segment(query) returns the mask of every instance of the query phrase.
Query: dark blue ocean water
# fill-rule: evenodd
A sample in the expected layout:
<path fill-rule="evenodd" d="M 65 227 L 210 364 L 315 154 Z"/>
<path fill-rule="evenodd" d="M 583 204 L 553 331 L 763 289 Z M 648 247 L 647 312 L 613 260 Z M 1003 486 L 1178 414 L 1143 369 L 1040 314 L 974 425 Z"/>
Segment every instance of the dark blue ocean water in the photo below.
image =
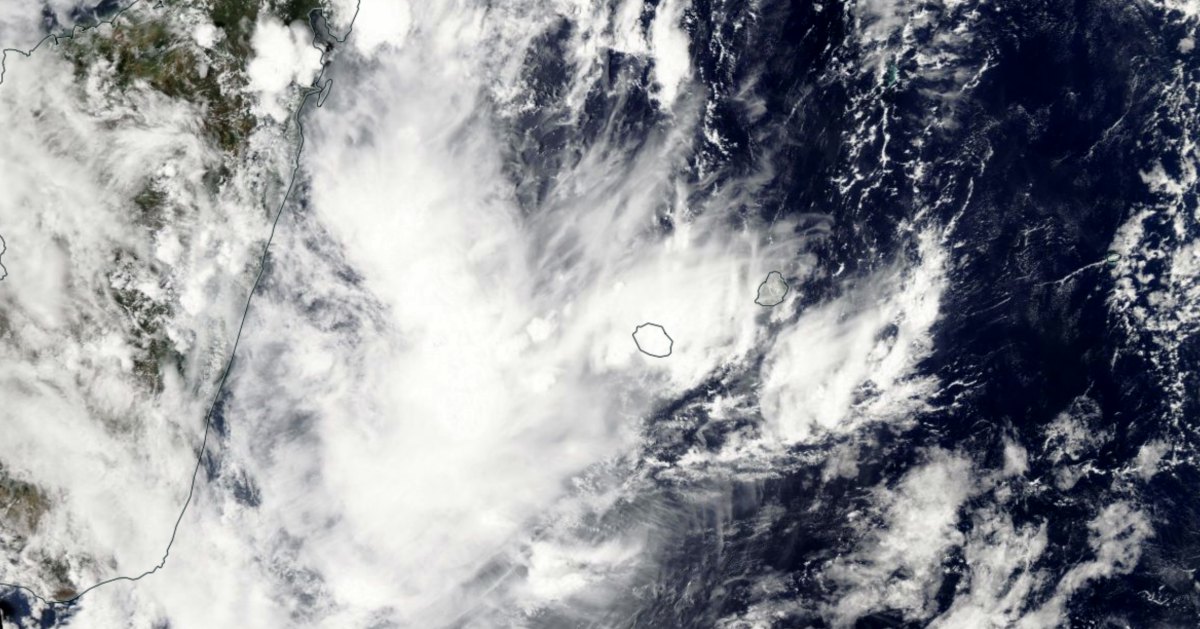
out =
<path fill-rule="evenodd" d="M 1135 564 L 1089 581 L 1070 597 L 1064 613 L 1074 627 L 1200 627 L 1200 502 L 1196 490 L 1198 334 L 1182 319 L 1174 331 L 1153 323 L 1175 315 L 1149 298 L 1168 270 L 1162 257 L 1130 255 L 1105 263 L 1119 230 L 1139 212 L 1150 211 L 1140 243 L 1167 252 L 1198 237 L 1194 189 L 1166 198 L 1146 183 L 1154 163 L 1175 180 L 1187 179 L 1186 144 L 1197 123 L 1191 100 L 1200 63 L 1180 42 L 1194 31 L 1181 13 L 1147 2 L 1084 0 L 1013 0 L 983 3 L 694 0 L 684 14 L 692 65 L 707 105 L 687 174 L 698 198 L 744 182 L 770 156 L 769 175 L 730 216 L 824 225 L 809 247 L 824 272 L 803 289 L 806 303 L 819 304 L 875 270 L 915 256 L 914 224 L 950 225 L 951 266 L 930 354 L 917 369 L 946 383 L 924 413 L 901 425 L 870 425 L 856 436 L 857 472 L 827 479 L 826 455 L 839 439 L 796 447 L 794 466 L 759 479 L 713 482 L 724 501 L 703 503 L 671 479 L 607 517 L 614 522 L 650 518 L 671 534 L 661 540 L 652 589 L 620 609 L 592 614 L 604 626 L 709 627 L 767 602 L 796 601 L 773 619 L 774 627 L 830 627 L 824 608 L 843 595 L 822 568 L 860 548 L 863 528 L 852 515 L 870 511 L 882 488 L 894 488 L 937 448 L 966 456 L 980 469 L 1002 469 L 1006 444 L 1018 444 L 1028 453 L 1028 471 L 1009 486 L 1015 497 L 996 504 L 990 493 L 972 496 L 966 509 L 996 508 L 1016 526 L 1045 526 L 1047 548 L 1032 565 L 1042 576 L 1022 605 L 1029 611 L 1051 599 L 1061 578 L 1096 554 L 1089 524 L 1106 505 L 1126 501 L 1147 516 L 1153 529 Z M 532 102 L 505 130 L 515 195 L 530 208 L 546 202 L 555 172 L 579 159 L 584 148 L 603 142 L 633 151 L 668 117 L 654 101 L 650 62 L 610 51 L 603 75 L 588 93 L 583 120 L 572 119 L 561 104 L 568 79 L 566 46 L 574 27 L 566 16 L 539 39 L 524 68 Z M 646 421 L 646 453 L 667 462 L 696 446 L 716 451 L 733 433 L 756 430 L 761 416 L 708 424 L 698 404 L 716 391 L 743 392 L 756 388 L 753 366 L 720 374 Z M 924 612 L 878 606 L 855 627 L 921 627 L 954 605 L 972 571 L 960 544 L 940 558 L 940 587 Z M 1068 452 L 1046 430 L 1066 412 L 1097 438 L 1094 447 Z M 1147 479 L 1131 479 L 1129 469 L 1145 445 L 1163 443 L 1170 461 Z M 1114 302 L 1123 266 L 1138 263 L 1147 291 Z M 28 616 L 29 603 L 14 591 L 0 601 L 0 613 Z M 1087 471 L 1072 484 L 1054 482 L 1064 459 Z M 580 626 L 576 616 L 546 613 L 539 626 Z M 930 72 L 921 57 L 942 53 L 947 71 Z M 764 574 L 776 575 L 782 587 L 768 592 L 759 587 Z M 957 531 L 967 537 L 980 520 L 962 518 Z M 254 504 L 258 492 L 248 480 L 240 499 Z M 642 21 L 653 21 L 656 2 L 648 2 Z M 705 127 L 726 140 L 720 146 L 707 140 Z M 902 25 L 884 28 L 890 14 Z"/>
<path fill-rule="evenodd" d="M 820 263 L 854 276 L 909 252 L 910 236 L 898 227 L 925 211 L 943 224 L 954 222 L 955 259 L 931 355 L 920 368 L 947 381 L 973 384 L 942 389 L 940 407 L 903 431 L 882 426 L 861 455 L 857 477 L 826 482 L 815 464 L 784 478 L 729 488 L 735 522 L 761 522 L 765 508 L 783 507 L 768 527 L 713 526 L 717 514 L 696 513 L 670 561 L 674 583 L 636 621 L 637 626 L 707 626 L 764 598 L 750 589 L 763 572 L 785 573 L 788 587 L 780 598 L 835 601 L 839 594 L 811 568 L 854 550 L 857 539 L 847 524 L 848 513 L 870 506 L 870 488 L 894 486 L 932 446 L 965 453 L 983 465 L 1002 466 L 1005 439 L 1021 444 L 1030 452 L 1027 479 L 1050 478 L 1057 455 L 1045 439 L 1046 426 L 1081 396 L 1094 403 L 1092 429 L 1111 436 L 1085 458 L 1094 470 L 1070 488 L 1017 486 L 1019 498 L 1004 507 L 1016 525 L 1046 523 L 1048 550 L 1035 564 L 1048 575 L 1060 577 L 1092 553 L 1087 525 L 1101 505 L 1128 499 L 1151 515 L 1154 533 L 1130 573 L 1094 581 L 1070 599 L 1066 615 L 1076 627 L 1200 627 L 1197 472 L 1190 458 L 1195 449 L 1197 340 L 1194 334 L 1180 341 L 1175 363 L 1168 364 L 1145 336 L 1121 323 L 1105 300 L 1116 288 L 1107 267 L 1099 266 L 1058 284 L 1070 272 L 1105 258 L 1116 231 L 1136 210 L 1159 203 L 1139 174 L 1158 158 L 1175 175 L 1185 167 L 1171 160 L 1191 114 L 1163 109 L 1180 76 L 1194 83 L 1197 58 L 1177 45 L 1188 33 L 1175 14 L 1128 2 L 1020 0 L 972 5 L 967 38 L 952 46 L 963 67 L 990 66 L 973 87 L 950 101 L 942 97 L 952 82 L 918 73 L 914 56 L 969 20 L 935 3 L 911 3 L 937 15 L 934 27 L 913 29 L 914 46 L 904 50 L 899 41 L 881 87 L 875 74 L 854 73 L 853 65 L 864 51 L 850 28 L 865 3 L 769 2 L 759 5 L 698 1 L 691 10 L 692 58 L 710 86 L 720 131 L 739 142 L 729 154 L 706 153 L 699 157 L 733 178 L 763 151 L 785 155 L 755 210 L 765 216 L 817 211 L 831 213 L 834 227 L 819 248 Z M 1117 482 L 1118 470 L 1155 438 L 1169 444 L 1184 462 L 1140 485 Z M 945 578 L 930 617 L 948 610 L 967 570 L 960 551 L 944 557 Z M 756 74 L 766 113 L 753 119 L 728 96 L 746 74 Z M 926 620 L 883 608 L 855 622 L 856 627 L 923 626 Z M 890 138 L 856 138 L 858 119 L 888 116 Z M 827 626 L 817 611 L 794 611 L 776 620 L 779 627 Z M 1053 577 L 1029 596 L 1030 608 L 1051 597 Z M 1187 383 L 1184 396 L 1174 395 L 1162 384 L 1178 375 Z M 1195 194 L 1184 194 L 1185 211 L 1195 211 Z M 923 164 L 924 177 L 912 179 L 912 163 Z M 839 185 L 852 172 L 865 176 L 849 185 Z"/>
<path fill-rule="evenodd" d="M 848 524 L 854 513 L 869 511 L 879 488 L 895 487 L 934 447 L 964 454 L 982 468 L 1003 468 L 1006 441 L 1026 448 L 1030 467 L 1001 508 L 1016 526 L 1046 526 L 1047 549 L 1032 566 L 1045 576 L 1022 604 L 1029 611 L 1049 600 L 1059 579 L 1094 554 L 1088 524 L 1104 505 L 1124 500 L 1149 515 L 1153 529 L 1135 565 L 1089 582 L 1070 598 L 1064 613 L 1073 627 L 1200 627 L 1200 596 L 1195 453 L 1197 336 L 1184 333 L 1172 337 L 1170 350 L 1109 303 L 1117 287 L 1112 268 L 1136 263 L 1136 256 L 1104 263 L 1119 227 L 1144 208 L 1196 210 L 1194 190 L 1166 200 L 1149 188 L 1142 173 L 1157 161 L 1175 178 L 1186 172 L 1178 147 L 1194 122 L 1189 104 L 1177 96 L 1195 84 L 1198 60 L 1179 42 L 1191 32 L 1178 13 L 1140 2 L 1021 0 L 998 3 L 893 3 L 910 28 L 883 29 L 883 40 L 863 41 L 875 2 L 695 1 L 686 12 L 692 64 L 706 88 L 710 125 L 728 142 L 716 147 L 698 129 L 693 182 L 700 196 L 742 180 L 770 154 L 774 173 L 739 212 L 768 219 L 825 213 L 833 226 L 812 248 L 830 280 L 805 287 L 806 299 L 817 304 L 883 265 L 913 255 L 912 223 L 952 224 L 953 260 L 932 353 L 919 368 L 946 383 L 930 411 L 903 429 L 877 425 L 862 439 L 856 476 L 829 480 L 822 477 L 824 445 L 797 449 L 814 461 L 778 478 L 723 485 L 721 507 L 694 501 L 667 483 L 654 499 L 676 533 L 664 552 L 653 595 L 608 619 L 619 626 L 704 628 L 765 601 L 801 601 L 773 619 L 776 627 L 829 626 L 820 606 L 843 596 L 820 569 L 861 544 L 862 526 Z M 596 141 L 597 128 L 553 125 L 560 46 L 571 26 L 565 21 L 527 65 L 546 100 L 513 131 L 526 203 L 537 204 L 545 183 L 535 175 L 573 158 L 572 148 Z M 589 99 L 596 120 L 621 119 L 617 140 L 636 145 L 643 129 L 658 123 L 645 64 L 613 53 L 607 77 Z M 647 427 L 652 455 L 666 461 L 697 445 L 716 450 L 726 435 L 756 422 L 708 424 L 692 398 L 667 406 Z M 957 546 L 943 557 L 941 590 L 923 614 L 882 607 L 853 623 L 858 627 L 921 626 L 950 608 L 971 570 Z M 1087 419 L 1085 430 L 1100 437 L 1092 451 L 1067 454 L 1047 435 L 1047 427 L 1064 411 Z M 1131 461 L 1152 440 L 1166 444 L 1173 462 L 1146 482 L 1125 482 Z M 1192 220 L 1150 219 L 1144 241 L 1165 246 L 1195 238 Z M 701 388 L 694 398 L 757 386 L 743 375 L 723 374 Z M 952 52 L 952 66 L 977 77 L 922 71 L 917 56 Z M 1053 482 L 1056 466 L 1066 459 L 1088 470 L 1075 484 Z M 773 595 L 754 590 L 764 574 L 783 575 L 784 588 Z M 744 87 L 751 76 L 759 106 L 748 106 Z M 887 133 L 861 133 L 862 124 L 885 122 Z M 1143 268 L 1163 273 L 1163 262 L 1150 259 Z M 973 520 L 962 519 L 958 531 L 970 536 Z M 992 500 L 976 495 L 969 509 Z"/>

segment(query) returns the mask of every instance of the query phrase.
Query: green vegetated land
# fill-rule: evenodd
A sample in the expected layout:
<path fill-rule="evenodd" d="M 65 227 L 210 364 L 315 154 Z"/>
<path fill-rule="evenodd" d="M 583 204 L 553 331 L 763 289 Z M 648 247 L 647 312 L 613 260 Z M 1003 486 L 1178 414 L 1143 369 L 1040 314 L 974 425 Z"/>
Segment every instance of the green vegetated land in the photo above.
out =
<path fill-rule="evenodd" d="M 61 42 L 80 82 L 97 71 L 118 91 L 146 89 L 196 105 L 203 111 L 201 122 L 205 138 L 235 160 L 245 151 L 246 141 L 258 123 L 250 108 L 245 70 L 253 56 L 252 37 L 261 12 L 266 11 L 286 23 L 308 19 L 312 12 L 326 7 L 322 0 L 213 0 L 207 3 L 167 2 L 158 8 L 146 1 L 113 18 L 112 25 L 90 29 Z M 116 254 L 112 298 L 130 319 L 138 352 L 134 359 L 134 375 L 149 391 L 162 392 L 164 369 L 179 368 L 184 358 L 173 349 L 162 325 L 170 314 L 170 306 L 130 287 L 134 283 L 118 279 L 136 273 L 137 256 L 127 250 Z M 157 179 L 148 176 L 141 191 L 133 197 L 131 211 L 134 222 L 151 231 L 161 230 L 181 213 Z M 217 31 L 213 45 L 207 49 L 197 44 L 190 31 L 199 17 L 207 18 Z M 207 181 L 223 181 L 229 174 L 227 165 L 217 165 L 218 172 L 204 174 Z"/>
<path fill-rule="evenodd" d="M 135 254 L 125 251 L 119 251 L 114 259 L 115 267 L 108 277 L 114 300 L 126 316 L 130 335 L 134 341 L 137 351 L 133 357 L 133 373 L 139 383 L 154 393 L 161 393 L 164 386 L 165 369 L 182 370 L 184 357 L 176 351 L 166 334 L 165 324 L 171 313 L 170 305 L 161 300 L 157 300 L 138 289 L 133 277 L 138 260 Z"/>
<path fill-rule="evenodd" d="M 203 138 L 226 157 L 202 177 L 214 190 L 239 160 L 246 160 L 247 140 L 260 122 L 252 113 L 246 69 L 254 54 L 252 42 L 255 26 L 264 11 L 287 23 L 308 19 L 313 11 L 327 7 L 322 0 L 165 0 L 160 3 L 144 0 L 123 11 L 96 16 L 109 24 L 97 23 L 34 54 L 62 54 L 71 62 L 81 95 L 88 85 L 99 85 L 117 99 L 144 89 L 198 107 Z M 182 371 L 184 360 L 166 333 L 166 325 L 173 313 L 172 299 L 143 292 L 139 280 L 164 274 L 153 260 L 144 260 L 130 249 L 113 252 L 112 267 L 106 272 L 111 303 L 127 323 L 126 335 L 134 348 L 132 377 L 147 394 L 156 395 L 164 390 L 164 377 L 168 370 Z M 0 544 L 5 555 L 15 560 L 55 506 L 50 496 L 34 483 L 15 479 L 0 465 Z M 151 235 L 179 221 L 185 212 L 161 181 L 148 174 L 141 190 L 131 197 L 129 211 L 133 223 Z M 73 581 L 71 566 L 87 565 L 93 560 L 87 557 L 46 557 L 32 558 L 45 591 L 38 592 L 59 599 L 70 599 L 80 587 Z M 211 48 L 201 47 L 195 40 L 192 29 L 205 19 L 215 27 L 216 35 Z M 7 327 L 7 321 L 0 317 L 0 331 Z"/>
<path fill-rule="evenodd" d="M 34 533 L 51 507 L 51 502 L 44 491 L 32 483 L 15 478 L 0 464 L 0 545 L 3 551 L 11 556 L 17 556 L 25 546 L 27 538 Z M 40 556 L 34 558 L 42 578 L 52 589 L 52 595 L 59 598 L 71 598 L 76 591 L 71 581 L 69 566 L 63 558 Z"/>
<path fill-rule="evenodd" d="M 239 0 L 215 0 L 207 5 L 183 2 L 167 2 L 159 9 L 144 3 L 115 17 L 111 26 L 92 29 L 62 43 L 80 78 L 85 77 L 101 59 L 111 65 L 111 77 L 118 89 L 125 90 L 142 84 L 169 97 L 192 102 L 205 108 L 204 129 L 209 138 L 226 151 L 237 154 L 244 146 L 244 140 L 257 124 L 244 91 L 247 84 L 245 69 L 253 55 L 252 40 L 254 28 L 261 11 L 268 11 L 286 23 L 307 19 L 311 12 L 324 7 L 322 0 L 255 1 Z M 219 34 L 211 50 L 207 50 L 197 45 L 183 20 L 172 20 L 172 11 L 195 9 L 205 14 Z"/>

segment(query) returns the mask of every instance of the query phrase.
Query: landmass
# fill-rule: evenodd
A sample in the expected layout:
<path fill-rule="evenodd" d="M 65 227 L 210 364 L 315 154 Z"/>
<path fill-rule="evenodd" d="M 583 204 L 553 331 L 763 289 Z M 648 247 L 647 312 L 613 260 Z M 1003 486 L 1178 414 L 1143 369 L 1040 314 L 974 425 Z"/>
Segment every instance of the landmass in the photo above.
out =
<path fill-rule="evenodd" d="M 761 306 L 768 307 L 773 307 L 783 302 L 790 289 L 782 274 L 777 271 L 771 271 L 763 282 L 759 285 L 755 303 Z"/>
<path fill-rule="evenodd" d="M 673 346 L 673 340 L 662 326 L 655 323 L 648 322 L 637 326 L 633 334 L 634 341 L 640 351 L 652 357 L 663 358 L 670 356 Z"/>

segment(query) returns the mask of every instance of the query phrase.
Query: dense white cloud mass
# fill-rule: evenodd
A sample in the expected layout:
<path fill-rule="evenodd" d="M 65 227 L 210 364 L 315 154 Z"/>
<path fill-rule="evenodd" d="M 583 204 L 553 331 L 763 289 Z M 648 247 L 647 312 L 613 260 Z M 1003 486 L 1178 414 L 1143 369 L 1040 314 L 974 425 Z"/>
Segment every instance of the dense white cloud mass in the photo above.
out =
<path fill-rule="evenodd" d="M 257 16 L 244 85 L 260 123 L 234 157 L 199 139 L 202 110 L 136 89 L 117 102 L 82 89 L 68 60 L 50 53 L 12 64 L 0 94 L 0 117 L 20 122 L 0 138 L 0 224 L 10 276 L 0 287 L 0 422 L 6 430 L 0 472 L 37 482 L 54 505 L 30 540 L 0 539 L 18 561 L 0 568 L 0 582 L 19 582 L 49 558 L 63 558 L 75 584 L 150 570 L 159 560 L 186 494 L 208 404 L 218 397 L 211 440 L 167 567 L 153 578 L 96 589 L 72 612 L 79 627 L 472 627 L 623 626 L 620 613 L 658 593 L 655 571 L 694 517 L 717 529 L 717 557 L 744 531 L 729 529 L 737 491 L 807 462 L 821 486 L 854 483 L 872 426 L 907 427 L 949 385 L 917 367 L 930 356 L 952 266 L 950 227 L 916 219 L 901 223 L 912 249 L 850 278 L 824 272 L 809 244 L 836 227 L 821 213 L 769 221 L 743 210 L 772 169 L 770 153 L 717 187 L 691 161 L 698 142 L 713 141 L 689 56 L 688 3 L 486 2 L 367 2 L 345 44 L 324 59 L 305 24 Z M 1153 529 L 1135 503 L 1096 505 L 1088 542 L 1096 557 L 1057 575 L 1038 564 L 1048 545 L 1046 523 L 1016 521 L 1001 510 L 1041 455 L 1059 486 L 1072 487 L 1106 436 L 1096 429 L 1094 402 L 1077 398 L 1043 433 L 1058 455 L 1033 454 L 1009 438 L 994 458 L 948 448 L 926 448 L 898 478 L 846 498 L 866 505 L 841 522 L 846 546 L 804 569 L 820 578 L 827 599 L 803 600 L 773 567 L 748 577 L 747 610 L 711 616 L 715 627 L 766 627 L 791 613 L 812 613 L 841 628 L 883 610 L 942 627 L 1050 626 L 1062 621 L 1069 598 L 1095 580 L 1131 571 Z M 644 63 L 652 123 L 623 138 L 613 118 L 587 118 L 593 83 L 609 80 L 621 101 L 637 96 L 623 77 L 607 75 L 612 50 Z M 297 185 L 276 230 L 227 385 L 217 391 L 301 137 L 290 118 L 302 93 L 318 75 L 335 80 L 321 109 L 309 98 Z M 586 141 L 570 135 L 561 162 L 520 154 L 518 121 L 554 108 L 540 123 L 599 127 Z M 181 355 L 155 359 L 180 366 L 150 383 L 128 336 L 144 303 L 159 304 L 154 325 Z M 566 79 L 550 100 L 523 68 L 562 21 L 570 22 L 554 55 Z M 863 41 L 880 43 L 900 24 L 899 1 L 863 2 Z M 650 438 L 647 420 L 671 407 L 654 429 L 676 436 L 699 425 L 721 436 L 673 451 Z M 641 353 L 630 334 L 649 321 L 670 333 L 669 352 Z M 756 305 L 760 282 L 775 271 L 791 286 L 778 306 Z M 163 226 L 133 210 L 150 183 L 171 217 Z M 204 50 L 218 42 L 212 23 L 195 18 L 185 32 Z M 966 566 L 941 612 L 947 557 L 956 554 Z M 1150 479 L 1164 454 L 1150 447 L 1130 475 Z M 330 24 L 348 30 L 357 5 L 338 1 Z M 692 503 L 662 501 L 659 474 Z M 545 184 L 526 196 L 522 175 Z M 773 527 L 766 508 L 758 533 Z M 103 82 L 103 67 L 82 81 Z"/>
<path fill-rule="evenodd" d="M 333 272 L 324 283 L 308 248 L 280 248 L 275 259 L 281 286 L 255 308 L 234 392 L 238 413 L 257 417 L 233 433 L 249 452 L 248 470 L 261 484 L 264 513 L 278 513 L 280 533 L 296 540 L 303 565 L 322 576 L 322 592 L 344 606 L 324 620 L 331 626 L 360 623 L 371 613 L 408 625 L 439 626 L 480 604 L 479 593 L 463 589 L 541 513 L 567 494 L 568 478 L 631 448 L 652 402 L 693 385 L 708 372 L 751 351 L 760 332 L 753 295 L 767 256 L 786 249 L 752 230 L 727 237 L 712 220 L 686 218 L 687 208 L 660 204 L 674 190 L 673 159 L 683 139 L 668 132 L 652 139 L 630 163 L 605 158 L 612 147 L 594 146 L 575 169 L 560 174 L 558 207 L 530 214 L 517 205 L 503 171 L 495 124 L 480 114 L 487 91 L 505 89 L 487 65 L 502 65 L 489 41 L 514 38 L 528 19 L 483 21 L 480 7 L 464 6 L 414 8 L 415 29 L 402 47 L 371 47 L 372 61 L 338 80 L 339 91 L 313 119 L 306 168 L 310 174 L 316 239 L 359 276 L 352 287 Z M 520 598 L 533 607 L 579 591 L 604 564 L 629 561 L 634 551 L 621 545 L 594 548 L 580 541 L 552 540 L 531 547 Z M 638 353 L 629 333 L 645 317 L 660 322 L 679 340 L 670 362 L 656 362 Z M 349 291 L 362 296 L 321 299 L 315 314 L 342 322 L 327 328 L 291 300 Z M 662 211 L 678 214 L 680 229 L 660 236 L 653 220 Z M 256 432 L 288 425 L 302 434 Z M 303 297 L 284 287 L 305 285 Z"/>
<path fill-rule="evenodd" d="M 789 441 L 803 441 L 823 432 L 849 430 L 862 420 L 881 419 L 902 420 L 921 408 L 936 386 L 936 381 L 928 377 L 913 377 L 911 371 L 930 352 L 930 328 L 938 317 L 939 301 L 945 282 L 945 257 L 934 234 L 928 233 L 921 238 L 921 265 L 911 268 L 886 269 L 840 299 L 804 312 L 790 329 L 776 337 L 765 367 L 762 396 L 763 414 L 780 437 Z M 864 390 L 874 393 L 863 397 Z"/>
<path fill-rule="evenodd" d="M 526 215 L 509 192 L 496 128 L 482 112 L 488 94 L 508 90 L 499 41 L 521 41 L 531 16 L 519 13 L 484 21 L 484 7 L 465 4 L 413 9 L 413 34 L 364 39 L 361 57 L 348 49 L 337 95 L 313 117 L 305 166 L 314 210 L 284 227 L 274 253 L 269 287 L 251 313 L 229 401 L 222 404 L 219 431 L 230 431 L 201 475 L 232 495 L 202 491 L 171 554 L 171 572 L 187 576 L 97 591 L 79 613 L 80 622 L 108 622 L 127 615 L 149 624 L 161 613 L 179 627 L 293 616 L 299 624 L 360 625 L 376 619 L 426 626 L 450 622 L 474 603 L 464 587 L 535 518 L 566 494 L 568 478 L 629 449 L 654 401 L 694 385 L 712 369 L 743 359 L 761 336 L 753 287 L 766 268 L 785 268 L 792 250 L 786 225 L 729 233 L 689 206 L 674 174 L 688 140 L 666 127 L 628 160 L 613 160 L 613 146 L 594 145 L 573 170 L 562 173 L 554 208 Z M 15 273 L 45 290 L 12 292 L 13 310 L 59 330 L 73 318 L 63 282 L 116 281 L 177 299 L 179 336 L 205 329 L 195 317 L 222 315 L 233 324 L 238 287 L 226 299 L 203 285 L 218 270 L 193 269 L 185 262 L 200 244 L 263 233 L 238 215 L 195 220 L 196 229 L 227 230 L 222 234 L 155 232 L 138 259 L 158 259 L 181 279 L 156 286 L 136 277 L 85 279 L 108 265 L 78 252 L 100 256 L 134 230 L 121 214 L 96 222 L 103 194 L 75 185 L 53 200 L 40 190 L 44 211 L 19 213 L 22 191 L 9 189 L 5 222 Z M 144 502 L 112 510 L 113 533 L 91 512 L 71 518 L 97 539 L 52 528 L 53 539 L 75 539 L 80 547 L 66 553 L 111 552 L 124 573 L 153 565 L 183 491 L 194 437 L 186 433 L 164 443 L 162 427 L 123 445 L 93 436 L 97 404 L 80 397 L 75 410 L 45 391 L 39 398 L 5 409 L 15 426 L 38 416 L 34 403 L 59 417 L 77 413 L 79 439 L 30 439 L 29 460 L 6 459 L 6 464 L 78 497 L 110 502 L 119 486 L 124 500 Z M 190 112 L 147 102 L 138 115 L 160 115 L 151 128 L 108 140 L 82 122 L 71 126 L 88 137 L 76 145 L 89 150 L 135 142 L 121 153 L 24 155 L 28 168 L 59 173 L 102 168 L 115 205 L 128 202 L 144 179 L 145 159 L 162 164 L 163 181 L 203 173 L 203 167 L 166 158 L 202 150 L 168 125 L 188 125 Z M 261 113 L 283 119 L 282 94 L 312 71 L 312 57 L 297 30 L 260 18 L 252 42 L 256 53 L 247 70 Z M 606 550 L 563 539 L 532 547 L 522 595 L 529 609 L 579 591 L 588 579 L 576 567 L 628 562 L 634 551 L 619 544 Z M 652 363 L 630 342 L 629 331 L 646 316 L 661 321 L 683 340 L 668 363 Z M 38 83 L 27 73 L 4 86 L 13 112 L 31 107 L 11 99 L 58 98 L 66 116 L 74 105 L 69 72 L 58 69 L 59 83 Z M 129 373 L 128 351 L 97 336 L 75 359 Z M 114 413 L 148 408 L 118 379 L 89 386 Z M 16 258 L 40 236 L 34 220 L 49 221 L 71 247 L 56 259 L 52 242 L 41 244 L 36 272 Z M 211 385 L 181 399 L 179 415 L 199 418 Z M 55 460 L 48 446 L 81 458 L 55 474 L 32 466 Z M 214 339 L 183 339 L 186 346 L 227 352 L 230 332 Z M 678 222 L 674 234 L 662 235 L 654 225 L 663 214 Z M 91 468 L 100 451 L 113 459 L 107 474 Z M 249 259 L 208 257 L 239 272 Z M 44 139 L 22 138 L 28 147 L 55 146 Z M 212 45 L 201 23 L 198 44 Z M 162 405 L 180 383 L 168 382 Z M 23 328 L 22 344 L 39 338 Z M 45 180 L 31 171 L 21 182 Z"/>
<path fill-rule="evenodd" d="M 656 12 L 654 21 L 651 27 L 650 45 L 653 53 L 655 76 L 660 89 L 659 97 L 663 105 L 669 109 L 690 73 L 689 38 L 680 23 L 685 3 L 672 0 L 666 0 Z"/>
<path fill-rule="evenodd" d="M 260 15 L 258 22 L 255 26 L 252 42 L 255 52 L 247 68 L 250 90 L 259 93 L 258 113 L 270 116 L 277 121 L 283 121 L 289 114 L 293 99 L 289 98 L 290 92 L 300 86 L 309 86 L 320 68 L 321 58 L 320 49 L 314 45 L 312 30 L 300 20 L 290 25 L 285 25 L 266 13 Z"/>

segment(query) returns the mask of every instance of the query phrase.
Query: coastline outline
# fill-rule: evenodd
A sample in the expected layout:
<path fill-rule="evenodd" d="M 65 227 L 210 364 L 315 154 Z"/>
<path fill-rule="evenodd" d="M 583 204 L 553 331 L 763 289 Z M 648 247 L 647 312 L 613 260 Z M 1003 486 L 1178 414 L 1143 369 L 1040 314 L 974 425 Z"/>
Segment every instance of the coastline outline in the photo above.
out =
<path fill-rule="evenodd" d="M 265 273 L 269 251 L 279 224 L 297 182 L 305 140 L 304 127 L 301 117 L 313 95 L 318 97 L 312 102 L 319 109 L 332 89 L 333 79 L 325 77 L 335 46 L 320 46 L 322 35 L 313 21 L 317 15 L 325 22 L 326 43 L 344 44 L 352 33 L 361 8 L 361 0 L 357 0 L 355 11 L 348 22 L 345 32 L 339 36 L 331 29 L 323 9 L 315 9 L 309 15 L 309 24 L 313 34 L 312 46 L 322 52 L 321 68 L 311 85 L 305 88 L 291 117 L 297 125 L 298 138 L 287 188 L 275 213 L 259 262 L 257 272 L 246 299 L 229 355 L 205 417 L 205 424 L 187 494 L 176 521 L 161 560 L 154 567 L 135 576 L 120 575 L 100 581 L 64 599 L 42 596 L 30 587 L 14 583 L 0 582 L 0 587 L 23 592 L 47 607 L 70 606 L 87 594 L 101 587 L 118 582 L 136 582 L 161 570 L 165 567 L 182 523 L 194 496 L 199 473 L 204 461 L 215 411 L 224 391 L 235 361 L 236 354 L 253 299 Z M 111 18 L 86 26 L 73 25 L 69 33 L 47 35 L 30 49 L 5 48 L 0 51 L 0 85 L 6 72 L 7 53 L 13 52 L 29 57 L 48 40 L 53 39 L 56 45 L 60 38 L 73 38 L 76 33 L 92 29 L 106 23 L 116 28 L 115 20 L 142 0 L 134 0 L 116 11 Z M 159 9 L 165 8 L 161 0 L 152 8 Z"/>

